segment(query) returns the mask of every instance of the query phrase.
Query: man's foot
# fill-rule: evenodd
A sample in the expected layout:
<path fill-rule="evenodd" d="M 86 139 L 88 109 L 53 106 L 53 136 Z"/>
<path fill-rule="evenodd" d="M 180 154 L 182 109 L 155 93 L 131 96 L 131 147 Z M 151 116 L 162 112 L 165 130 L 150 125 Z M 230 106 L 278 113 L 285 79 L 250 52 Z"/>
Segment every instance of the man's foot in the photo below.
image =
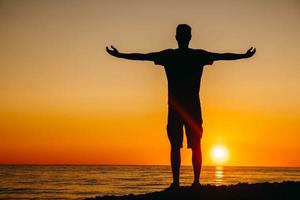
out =
<path fill-rule="evenodd" d="M 191 186 L 192 189 L 200 189 L 201 188 L 201 184 L 198 182 L 194 182 Z"/>
<path fill-rule="evenodd" d="M 164 190 L 173 191 L 177 191 L 181 188 L 180 187 L 179 183 L 171 183 L 169 187 Z"/>

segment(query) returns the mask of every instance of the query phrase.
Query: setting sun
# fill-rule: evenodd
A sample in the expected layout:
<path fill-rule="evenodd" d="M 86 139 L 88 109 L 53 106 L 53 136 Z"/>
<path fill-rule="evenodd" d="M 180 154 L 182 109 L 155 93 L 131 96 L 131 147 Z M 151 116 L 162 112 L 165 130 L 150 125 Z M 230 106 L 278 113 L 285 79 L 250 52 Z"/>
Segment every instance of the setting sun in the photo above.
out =
<path fill-rule="evenodd" d="M 228 151 L 226 147 L 222 145 L 215 145 L 212 147 L 211 154 L 211 159 L 212 159 L 214 163 L 219 164 L 223 164 L 227 161 L 228 157 Z"/>

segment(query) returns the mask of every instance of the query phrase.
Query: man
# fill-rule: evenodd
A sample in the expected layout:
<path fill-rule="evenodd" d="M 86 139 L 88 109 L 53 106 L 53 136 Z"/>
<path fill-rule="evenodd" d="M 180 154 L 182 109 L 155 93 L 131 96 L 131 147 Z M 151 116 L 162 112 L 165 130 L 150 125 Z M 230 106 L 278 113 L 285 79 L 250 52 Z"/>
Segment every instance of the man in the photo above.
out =
<path fill-rule="evenodd" d="M 191 39 L 191 27 L 186 24 L 178 24 L 176 31 L 176 38 L 179 49 L 168 49 L 158 52 L 144 54 L 138 53 L 121 53 L 111 45 L 111 49 L 106 47 L 107 52 L 111 55 L 119 58 L 123 58 L 133 60 L 154 61 L 155 64 L 164 66 L 168 82 L 168 117 L 167 132 L 171 147 L 171 165 L 173 177 L 173 182 L 169 188 L 179 188 L 179 182 L 180 164 L 181 160 L 180 155 L 180 148 L 182 148 L 183 136 L 183 126 L 184 126 L 187 139 L 188 147 L 192 149 L 192 160 L 194 175 L 194 181 L 192 186 L 200 186 L 199 179 L 202 164 L 201 145 L 201 139 L 203 131 L 201 109 L 199 97 L 201 78 L 204 66 L 213 64 L 214 61 L 223 60 L 233 60 L 245 58 L 248 58 L 254 55 L 256 50 L 251 47 L 245 54 L 223 53 L 214 53 L 199 49 L 193 49 L 189 48 L 189 43 Z"/>

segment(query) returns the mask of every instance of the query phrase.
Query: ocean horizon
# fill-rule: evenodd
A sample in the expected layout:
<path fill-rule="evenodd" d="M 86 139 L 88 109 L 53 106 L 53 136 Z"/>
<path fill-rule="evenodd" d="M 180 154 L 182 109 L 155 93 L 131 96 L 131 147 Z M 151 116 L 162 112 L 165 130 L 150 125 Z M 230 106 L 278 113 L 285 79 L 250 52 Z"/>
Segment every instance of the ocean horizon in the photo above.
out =
<path fill-rule="evenodd" d="M 172 180 L 171 170 L 169 165 L 73 165 L 47 165 L 16 164 L 18 165 L 0 165 L 0 199 L 81 199 L 89 197 L 108 195 L 115 195 L 138 194 L 163 190 L 164 188 L 168 187 Z M 300 167 L 276 167 L 232 166 L 203 166 L 201 174 L 201 184 L 226 185 L 241 183 L 284 182 L 282 181 L 300 181 Z M 181 171 L 181 186 L 189 186 L 193 180 L 193 171 L 191 166 L 182 166 Z"/>

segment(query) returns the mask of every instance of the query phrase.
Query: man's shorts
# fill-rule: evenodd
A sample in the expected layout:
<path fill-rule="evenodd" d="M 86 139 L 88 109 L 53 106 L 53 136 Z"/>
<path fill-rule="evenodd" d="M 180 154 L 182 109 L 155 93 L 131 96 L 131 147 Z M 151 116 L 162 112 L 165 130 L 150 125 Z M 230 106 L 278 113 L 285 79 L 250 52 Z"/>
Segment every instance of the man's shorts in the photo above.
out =
<path fill-rule="evenodd" d="M 168 116 L 168 120 L 167 131 L 169 140 L 172 148 L 182 148 L 183 138 L 183 126 L 185 127 L 185 131 L 187 139 L 188 148 L 196 148 L 200 146 L 200 141 L 202 137 L 203 130 L 202 125 L 202 120 L 200 103 L 196 102 L 185 106 L 173 105 L 169 105 Z"/>

